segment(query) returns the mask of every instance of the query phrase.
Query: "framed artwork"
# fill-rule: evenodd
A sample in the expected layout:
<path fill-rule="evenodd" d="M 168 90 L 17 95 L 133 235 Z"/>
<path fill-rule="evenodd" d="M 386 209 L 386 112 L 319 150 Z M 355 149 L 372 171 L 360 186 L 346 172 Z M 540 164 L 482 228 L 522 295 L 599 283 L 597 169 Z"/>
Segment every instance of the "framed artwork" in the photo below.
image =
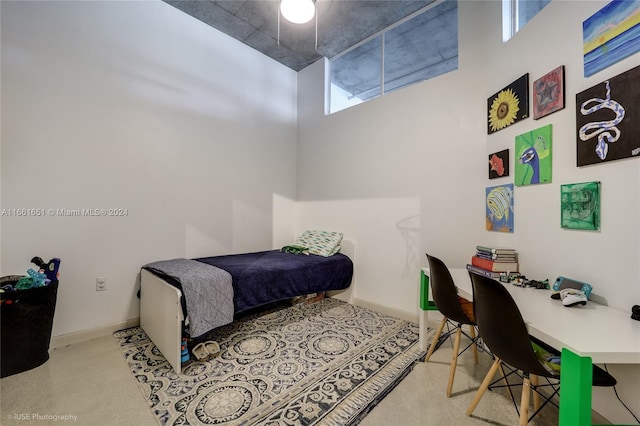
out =
<path fill-rule="evenodd" d="M 576 95 L 577 159 L 577 167 L 627 158 L 640 155 L 640 83 L 640 65 L 588 89 Z"/>
<path fill-rule="evenodd" d="M 509 148 L 489 155 L 489 179 L 492 179 L 509 176 Z"/>
<path fill-rule="evenodd" d="M 528 96 L 529 78 L 529 74 L 527 73 L 500 91 L 489 98 L 487 102 L 488 114 L 488 134 L 494 133 L 528 117 L 529 115 L 529 100 Z"/>
<path fill-rule="evenodd" d="M 528 185 L 551 182 L 552 178 L 552 125 L 550 124 L 515 137 L 515 153 L 514 182 L 516 186 Z"/>
<path fill-rule="evenodd" d="M 489 231 L 514 233 L 514 209 L 513 184 L 505 184 L 505 185 L 489 187 L 486 188 L 486 229 Z"/>
<path fill-rule="evenodd" d="M 561 185 L 561 227 L 569 229 L 594 230 L 599 230 L 600 224 L 600 182 L 594 181 L 585 183 L 567 184 Z"/>
<path fill-rule="evenodd" d="M 638 40 L 640 36 L 640 0 L 614 0 L 583 22 L 583 48 L 584 76 L 588 77 L 639 51 L 640 47 Z"/>
<path fill-rule="evenodd" d="M 542 77 L 534 81 L 533 86 L 533 118 L 536 120 L 564 108 L 565 104 L 564 67 L 560 66 Z"/>

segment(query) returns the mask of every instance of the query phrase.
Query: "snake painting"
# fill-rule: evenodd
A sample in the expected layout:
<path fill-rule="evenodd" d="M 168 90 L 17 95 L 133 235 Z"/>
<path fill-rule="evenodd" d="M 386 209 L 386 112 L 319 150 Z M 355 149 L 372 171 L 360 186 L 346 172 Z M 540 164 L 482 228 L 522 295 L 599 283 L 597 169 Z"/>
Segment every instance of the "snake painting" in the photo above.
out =
<path fill-rule="evenodd" d="M 606 82 L 606 99 L 592 98 L 582 103 L 580 111 L 584 115 L 588 115 L 603 109 L 609 109 L 615 113 L 615 119 L 606 121 L 596 121 L 585 124 L 579 130 L 579 136 L 582 141 L 586 141 L 597 136 L 598 142 L 595 149 L 596 153 L 601 160 L 605 160 L 608 152 L 608 143 L 616 142 L 619 139 L 621 132 L 616 126 L 621 123 L 625 115 L 625 108 L 617 102 L 611 99 L 610 92 L 610 84 L 608 80 Z"/>

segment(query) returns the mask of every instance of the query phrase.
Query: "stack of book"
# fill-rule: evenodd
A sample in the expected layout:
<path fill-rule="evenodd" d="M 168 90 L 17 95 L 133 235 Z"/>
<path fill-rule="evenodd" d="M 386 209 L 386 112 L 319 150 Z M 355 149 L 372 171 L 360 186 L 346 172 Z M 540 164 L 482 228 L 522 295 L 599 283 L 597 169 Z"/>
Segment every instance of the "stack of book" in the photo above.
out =
<path fill-rule="evenodd" d="M 467 265 L 467 269 L 475 273 L 493 278 L 499 278 L 501 273 L 513 273 L 518 272 L 518 256 L 515 249 L 501 248 L 495 248 L 484 246 L 476 246 L 476 254 L 472 256 L 471 263 Z"/>

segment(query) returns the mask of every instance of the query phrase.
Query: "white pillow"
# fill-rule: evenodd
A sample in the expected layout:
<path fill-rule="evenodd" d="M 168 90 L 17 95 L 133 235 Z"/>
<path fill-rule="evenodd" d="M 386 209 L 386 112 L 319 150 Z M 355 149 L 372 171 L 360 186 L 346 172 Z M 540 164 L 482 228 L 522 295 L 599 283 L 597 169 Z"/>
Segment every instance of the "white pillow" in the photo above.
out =
<path fill-rule="evenodd" d="M 340 245 L 344 234 L 337 232 L 325 231 L 307 230 L 296 240 L 295 245 L 299 245 L 309 249 L 309 253 L 325 257 L 328 257 L 337 253 L 340 249 Z"/>

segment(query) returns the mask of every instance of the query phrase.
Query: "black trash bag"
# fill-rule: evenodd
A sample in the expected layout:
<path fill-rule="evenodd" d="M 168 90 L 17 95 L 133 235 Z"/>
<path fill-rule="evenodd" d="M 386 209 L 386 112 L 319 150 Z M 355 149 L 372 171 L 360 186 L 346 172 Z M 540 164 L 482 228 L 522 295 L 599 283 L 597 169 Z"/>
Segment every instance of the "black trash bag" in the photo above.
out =
<path fill-rule="evenodd" d="M 22 290 L 8 291 L 0 294 L 0 351 L 0 377 L 5 377 L 35 368 L 45 363 L 49 358 L 49 349 L 56 303 L 57 299 L 58 281 L 56 280 L 45 286 Z M 10 281 L 2 284 L 12 284 Z M 13 285 L 18 282 L 14 280 Z"/>

